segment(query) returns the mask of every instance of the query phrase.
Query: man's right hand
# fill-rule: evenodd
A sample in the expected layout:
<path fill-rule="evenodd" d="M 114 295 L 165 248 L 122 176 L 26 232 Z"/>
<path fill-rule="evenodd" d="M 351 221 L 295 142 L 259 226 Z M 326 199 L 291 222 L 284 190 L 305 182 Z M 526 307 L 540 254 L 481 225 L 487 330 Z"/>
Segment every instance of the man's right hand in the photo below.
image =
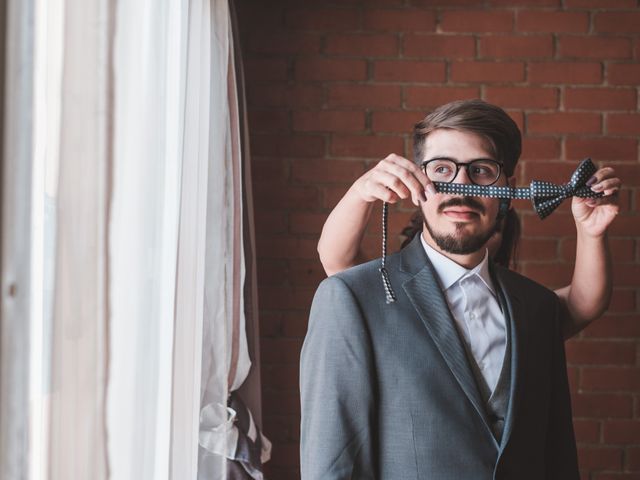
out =
<path fill-rule="evenodd" d="M 405 158 L 394 154 L 390 154 L 362 176 L 353 184 L 353 188 L 365 202 L 372 202 L 379 200 L 389 203 L 395 203 L 400 199 L 405 199 L 411 196 L 412 201 L 417 207 L 422 202 L 426 201 L 428 196 L 436 193 L 435 187 L 419 166 Z"/>

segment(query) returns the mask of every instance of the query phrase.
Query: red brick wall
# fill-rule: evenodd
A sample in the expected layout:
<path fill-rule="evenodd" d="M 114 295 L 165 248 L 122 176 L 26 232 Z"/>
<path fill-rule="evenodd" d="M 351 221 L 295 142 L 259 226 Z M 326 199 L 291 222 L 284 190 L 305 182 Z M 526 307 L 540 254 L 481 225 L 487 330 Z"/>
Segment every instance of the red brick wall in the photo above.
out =
<path fill-rule="evenodd" d="M 637 0 L 392 0 L 278 1 L 238 0 L 249 104 L 258 244 L 265 432 L 274 442 L 273 458 L 268 467 L 269 479 L 298 479 L 299 400 L 298 389 L 298 360 L 313 292 L 324 275 L 315 250 L 323 220 L 352 181 L 391 151 L 410 157 L 410 127 L 434 106 L 454 99 L 478 97 L 505 107 L 524 131 L 524 154 L 517 174 L 520 185 L 534 178 L 564 181 L 578 160 L 586 156 L 614 165 L 626 184 L 620 199 L 622 210 L 610 233 L 615 267 L 615 292 L 609 313 L 567 345 L 576 430 L 584 479 L 640 479 L 640 215 L 640 195 L 638 86 L 640 79 L 640 11 Z M 551 288 L 569 283 L 575 246 L 573 221 L 567 205 L 542 223 L 524 201 L 519 204 L 523 229 L 519 269 Z M 372 258 L 379 255 L 379 222 L 376 214 L 364 247 Z M 393 231 L 398 233 L 411 214 L 410 203 L 393 210 L 390 220 Z"/>

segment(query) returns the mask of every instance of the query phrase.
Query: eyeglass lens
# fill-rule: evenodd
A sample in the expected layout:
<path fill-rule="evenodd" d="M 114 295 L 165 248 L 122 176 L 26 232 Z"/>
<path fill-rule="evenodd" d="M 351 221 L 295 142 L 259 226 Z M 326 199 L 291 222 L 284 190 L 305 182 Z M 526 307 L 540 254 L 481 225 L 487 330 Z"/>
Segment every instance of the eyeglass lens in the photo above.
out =
<path fill-rule="evenodd" d="M 500 167 L 498 163 L 487 160 L 475 160 L 466 164 L 458 164 L 460 168 L 467 167 L 467 174 L 472 182 L 478 185 L 491 185 L 496 181 L 500 174 Z M 424 166 L 426 174 L 430 180 L 435 181 L 448 183 L 453 181 L 457 175 L 458 169 L 454 161 L 446 159 L 437 159 L 427 162 Z"/>

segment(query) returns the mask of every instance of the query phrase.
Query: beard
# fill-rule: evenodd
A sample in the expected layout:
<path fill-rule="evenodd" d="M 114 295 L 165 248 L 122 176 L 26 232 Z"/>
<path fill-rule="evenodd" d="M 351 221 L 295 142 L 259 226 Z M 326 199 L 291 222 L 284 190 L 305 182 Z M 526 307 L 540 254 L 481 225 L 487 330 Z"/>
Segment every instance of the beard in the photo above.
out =
<path fill-rule="evenodd" d="M 425 218 L 424 223 L 431 237 L 439 248 L 443 251 L 451 254 L 464 255 L 478 251 L 485 245 L 494 234 L 500 230 L 500 222 L 496 220 L 493 227 L 484 232 L 479 232 L 473 235 L 463 235 L 466 224 L 462 222 L 455 222 L 456 234 L 442 234 L 435 231 Z M 452 206 L 467 206 L 475 209 L 482 213 L 485 211 L 483 205 L 471 197 L 455 197 L 441 204 L 438 208 L 439 214 L 446 208 Z"/>

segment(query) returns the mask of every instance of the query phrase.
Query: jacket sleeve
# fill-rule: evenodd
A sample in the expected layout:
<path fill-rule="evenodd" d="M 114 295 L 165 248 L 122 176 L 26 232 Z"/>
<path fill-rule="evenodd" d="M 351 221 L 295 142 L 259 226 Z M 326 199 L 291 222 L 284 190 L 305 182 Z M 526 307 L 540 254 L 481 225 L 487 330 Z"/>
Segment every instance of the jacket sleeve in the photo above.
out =
<path fill-rule="evenodd" d="M 322 282 L 315 295 L 311 310 L 307 334 L 302 347 L 300 373 L 301 403 L 301 480 L 364 479 L 376 479 L 373 430 L 374 414 L 374 370 L 370 337 L 357 301 L 348 286 L 339 277 L 330 277 Z"/>
<path fill-rule="evenodd" d="M 572 419 L 571 402 L 568 380 L 564 342 L 562 332 L 562 316 L 568 314 L 557 301 L 553 339 L 553 354 L 551 377 L 551 395 L 549 409 L 546 448 L 547 480 L 579 480 L 580 477 L 578 467 L 576 445 Z"/>

